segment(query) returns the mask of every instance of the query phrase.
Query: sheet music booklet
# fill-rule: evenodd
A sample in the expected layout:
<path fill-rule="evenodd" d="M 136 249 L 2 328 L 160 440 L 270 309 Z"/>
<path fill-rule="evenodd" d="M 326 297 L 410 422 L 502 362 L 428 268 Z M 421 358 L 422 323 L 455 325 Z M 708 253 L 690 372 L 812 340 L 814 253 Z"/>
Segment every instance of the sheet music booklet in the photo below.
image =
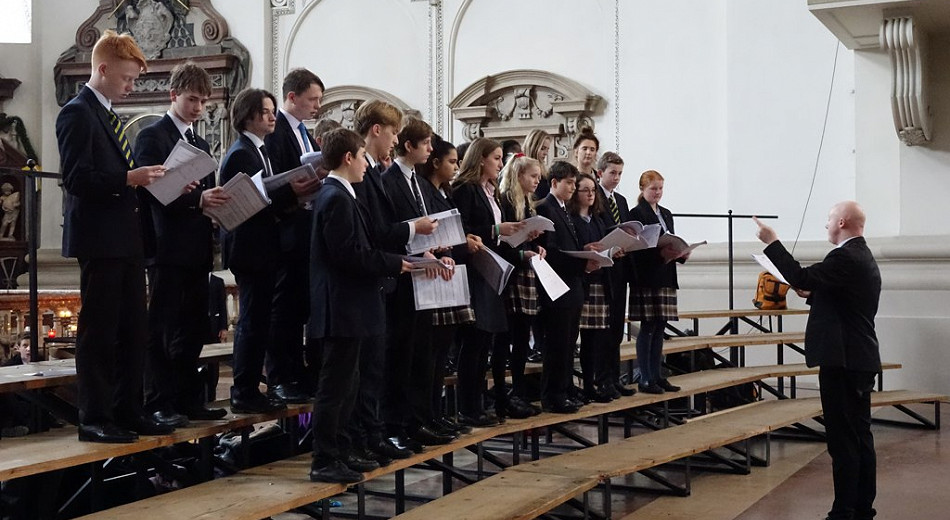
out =
<path fill-rule="evenodd" d="M 427 278 L 425 272 L 421 270 L 415 270 L 411 272 L 416 310 L 422 310 L 453 307 L 461 306 L 470 304 L 470 296 L 466 266 L 461 264 L 456 266 L 454 275 L 446 282 L 440 275 L 432 279 Z"/>
<path fill-rule="evenodd" d="M 211 208 L 204 208 L 203 212 L 211 218 L 227 231 L 231 231 L 269 205 L 271 201 L 268 197 L 262 178 L 262 171 L 259 171 L 252 177 L 242 172 L 238 173 L 223 186 L 224 190 L 231 198 L 220 206 Z"/>
<path fill-rule="evenodd" d="M 217 163 L 210 155 L 182 139 L 178 141 L 164 163 L 166 170 L 164 175 L 145 187 L 159 202 L 166 206 L 182 195 L 185 187 L 194 182 L 200 180 L 217 170 Z"/>

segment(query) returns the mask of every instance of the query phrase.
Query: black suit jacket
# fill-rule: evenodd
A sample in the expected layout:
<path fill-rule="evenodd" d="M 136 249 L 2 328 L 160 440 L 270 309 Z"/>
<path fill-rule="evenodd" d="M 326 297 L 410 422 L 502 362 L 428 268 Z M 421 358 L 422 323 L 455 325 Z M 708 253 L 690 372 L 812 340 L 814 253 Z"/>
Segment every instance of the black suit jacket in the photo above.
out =
<path fill-rule="evenodd" d="M 578 215 L 572 215 L 572 219 L 580 241 L 584 245 L 601 240 L 607 233 L 607 229 L 610 224 L 597 216 L 592 216 L 590 222 L 586 222 L 583 218 Z M 589 285 L 593 282 L 599 282 L 603 284 L 607 301 L 611 301 L 614 289 L 613 282 L 616 270 L 621 267 L 621 263 L 626 257 L 615 259 L 614 266 L 599 269 L 591 273 L 585 274 L 583 278 L 583 288 L 586 295 L 589 291 Z M 609 216 L 606 218 L 612 222 Z"/>
<path fill-rule="evenodd" d="M 403 221 L 424 216 L 418 210 L 415 198 L 407 182 L 399 165 L 394 161 L 388 169 L 380 175 L 383 188 L 392 202 L 394 221 Z M 422 175 L 416 175 L 424 205 L 429 213 L 433 212 L 431 208 L 432 202 L 428 200 L 427 193 L 422 190 Z"/>
<path fill-rule="evenodd" d="M 678 284 L 676 270 L 676 262 L 666 263 L 662 257 L 658 248 L 650 248 L 633 252 L 630 256 L 633 267 L 633 276 L 631 280 L 631 285 L 636 287 L 653 288 L 671 288 L 678 289 Z M 641 200 L 630 212 L 630 220 L 640 221 L 643 225 L 658 224 L 659 220 L 648 202 Z M 672 214 L 668 209 L 662 206 L 658 206 L 659 210 L 670 233 L 675 233 Z"/>
<path fill-rule="evenodd" d="M 122 153 L 119 141 L 109 122 L 110 116 L 91 89 L 84 87 L 77 96 L 64 106 L 55 122 L 65 194 L 65 210 L 62 249 L 63 256 L 84 259 L 107 258 L 143 258 L 145 251 L 140 214 L 140 203 L 134 188 L 127 185 L 128 162 Z"/>
<path fill-rule="evenodd" d="M 231 231 L 222 234 L 222 263 L 225 268 L 247 272 L 271 267 L 279 258 L 280 246 L 276 215 L 283 209 L 296 205 L 297 199 L 289 183 L 268 194 L 272 202 L 270 206 L 264 209 Z M 223 185 L 240 172 L 252 176 L 263 168 L 263 162 L 257 149 L 249 138 L 242 134 L 232 145 L 222 161 L 218 182 Z"/>
<path fill-rule="evenodd" d="M 227 297 L 225 285 L 223 279 L 213 274 L 209 276 L 208 321 L 204 343 L 217 343 L 219 339 L 218 335 L 219 331 L 228 329 Z"/>
<path fill-rule="evenodd" d="M 143 219 L 150 225 L 155 238 L 155 251 L 148 263 L 152 264 L 202 268 L 210 270 L 212 266 L 212 224 L 209 218 L 202 214 L 200 202 L 202 192 L 215 186 L 214 172 L 210 171 L 201 181 L 201 186 L 187 194 L 183 194 L 165 207 L 146 190 L 141 190 L 143 205 Z M 136 163 L 141 166 L 163 164 L 182 136 L 171 117 L 167 113 L 163 118 L 141 130 L 136 139 L 134 148 Z M 210 155 L 210 147 L 206 141 L 196 135 L 197 147 Z"/>
<path fill-rule="evenodd" d="M 297 140 L 298 130 L 292 127 L 283 112 L 277 111 L 275 131 L 265 137 L 264 141 L 275 174 L 284 172 L 300 166 L 300 157 L 302 153 Z M 309 253 L 309 246 L 312 218 L 312 213 L 296 204 L 285 208 L 278 213 L 278 231 L 280 235 L 281 250 L 285 252 L 293 252 L 298 256 L 305 258 Z M 317 150 L 317 144 L 307 132 L 306 137 L 310 144 L 311 150 Z"/>
<path fill-rule="evenodd" d="M 552 302 L 543 288 L 539 283 L 540 305 L 555 308 L 566 308 L 581 307 L 584 301 L 583 282 L 586 266 L 586 260 L 565 255 L 563 251 L 575 251 L 582 250 L 583 245 L 576 234 L 571 232 L 569 217 L 561 208 L 558 201 L 553 194 L 549 194 L 536 207 L 538 215 L 543 216 L 554 222 L 555 231 L 542 234 L 543 243 L 547 252 L 546 257 L 548 262 L 569 288 L 568 292 Z"/>
<path fill-rule="evenodd" d="M 807 366 L 840 367 L 852 370 L 876 372 L 880 370 L 880 357 L 874 322 L 878 307 L 881 288 L 881 276 L 875 260 L 863 237 L 855 237 L 828 253 L 821 262 L 804 268 L 798 263 L 779 241 L 771 243 L 764 252 L 793 287 L 812 292 L 807 302 L 811 305 L 806 330 L 805 349 Z"/>
<path fill-rule="evenodd" d="M 400 274 L 401 256 L 378 250 L 372 242 L 370 226 L 358 202 L 337 179 L 328 178 L 315 201 L 314 214 L 314 232 L 312 237 L 310 306 L 311 312 L 308 331 L 311 338 L 363 338 L 383 335 L 386 331 L 384 307 L 379 278 Z"/>
<path fill-rule="evenodd" d="M 614 199 L 617 205 L 620 218 L 620 222 L 615 221 L 609 209 L 609 204 L 603 188 L 598 184 L 595 194 L 601 203 L 601 207 L 605 210 L 599 216 L 605 225 L 606 231 L 610 231 L 612 227 L 620 223 L 632 220 L 630 213 L 629 205 L 626 197 L 614 190 Z M 612 286 L 617 293 L 616 296 L 621 296 L 621 292 L 625 295 L 626 291 L 625 287 L 628 281 L 634 278 L 632 260 L 631 254 L 615 260 L 615 264 L 610 270 L 610 277 Z"/>
<path fill-rule="evenodd" d="M 518 250 L 512 248 L 503 242 L 499 244 L 492 236 L 492 229 L 495 224 L 493 212 L 488 196 L 480 185 L 468 183 L 453 186 L 452 197 L 461 215 L 464 232 L 477 235 L 482 239 L 483 244 L 490 248 L 511 264 L 516 265 L 520 264 L 520 256 Z"/>
<path fill-rule="evenodd" d="M 364 174 L 363 182 L 352 185 L 362 205 L 369 213 L 371 229 L 377 244 L 387 251 L 398 253 L 404 253 L 409 240 L 409 226 L 396 219 L 393 202 L 382 183 L 381 175 L 377 168 L 369 165 Z"/>

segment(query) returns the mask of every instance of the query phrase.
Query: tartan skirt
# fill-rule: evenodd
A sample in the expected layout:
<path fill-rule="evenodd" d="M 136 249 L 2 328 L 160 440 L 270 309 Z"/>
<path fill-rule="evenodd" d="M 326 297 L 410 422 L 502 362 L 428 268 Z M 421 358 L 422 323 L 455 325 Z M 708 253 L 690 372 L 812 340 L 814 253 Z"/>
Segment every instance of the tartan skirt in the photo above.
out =
<path fill-rule="evenodd" d="M 609 306 L 606 300 L 605 289 L 603 284 L 599 282 L 590 282 L 585 296 L 585 300 L 582 308 L 579 325 L 579 329 L 583 330 L 588 329 L 608 329 Z"/>
<path fill-rule="evenodd" d="M 470 306 L 459 306 L 455 307 L 434 309 L 432 325 L 436 326 L 459 325 L 471 323 L 475 322 L 475 317 L 474 312 Z"/>
<path fill-rule="evenodd" d="M 677 297 L 677 290 L 670 287 L 655 288 L 631 287 L 629 298 L 628 319 L 638 321 L 653 321 L 657 320 L 674 321 L 678 320 Z"/>
<path fill-rule="evenodd" d="M 533 316 L 538 314 L 538 292 L 537 288 L 536 275 L 533 269 L 527 268 L 517 268 L 510 281 L 506 289 L 506 299 L 505 297 L 506 310 L 508 314 L 521 314 Z"/>

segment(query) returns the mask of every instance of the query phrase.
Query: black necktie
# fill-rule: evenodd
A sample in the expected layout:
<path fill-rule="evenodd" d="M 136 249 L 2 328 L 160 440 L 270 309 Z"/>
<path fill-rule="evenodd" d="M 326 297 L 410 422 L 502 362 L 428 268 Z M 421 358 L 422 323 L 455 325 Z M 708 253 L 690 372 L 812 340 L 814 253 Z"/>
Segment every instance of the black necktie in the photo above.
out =
<path fill-rule="evenodd" d="M 261 145 L 259 148 L 264 160 L 264 173 L 263 177 L 268 177 L 273 175 L 269 158 L 268 154 L 264 145 Z"/>
<path fill-rule="evenodd" d="M 413 195 L 415 199 L 416 204 L 419 215 L 424 216 L 427 214 L 425 209 L 420 191 L 417 183 L 415 171 L 411 171 L 410 182 Z"/>
<path fill-rule="evenodd" d="M 578 236 L 572 218 L 567 209 L 566 206 L 563 206 L 562 209 L 570 232 L 575 240 L 579 242 Z"/>
<path fill-rule="evenodd" d="M 132 155 L 132 151 L 129 142 L 125 133 L 125 128 L 117 114 L 110 109 L 109 112 L 111 125 L 120 145 L 122 153 L 130 168 L 135 168 L 135 164 Z"/>
<path fill-rule="evenodd" d="M 196 138 L 190 126 L 185 131 L 184 135 L 188 143 L 193 146 L 198 147 L 198 143 Z"/>

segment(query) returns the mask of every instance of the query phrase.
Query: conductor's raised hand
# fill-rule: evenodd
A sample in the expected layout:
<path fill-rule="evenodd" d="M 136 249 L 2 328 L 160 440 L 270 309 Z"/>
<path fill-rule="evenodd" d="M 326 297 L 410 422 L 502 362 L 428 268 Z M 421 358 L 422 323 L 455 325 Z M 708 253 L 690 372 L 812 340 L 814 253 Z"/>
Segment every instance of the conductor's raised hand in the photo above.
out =
<path fill-rule="evenodd" d="M 166 169 L 163 165 L 156 165 L 152 166 L 145 166 L 136 168 L 127 172 L 127 185 L 132 186 L 146 186 L 165 175 L 164 174 Z"/>
<path fill-rule="evenodd" d="M 778 240 L 778 236 L 774 229 L 764 223 L 753 215 L 753 221 L 757 224 L 758 228 L 756 234 L 757 238 L 764 243 L 768 245 Z"/>

